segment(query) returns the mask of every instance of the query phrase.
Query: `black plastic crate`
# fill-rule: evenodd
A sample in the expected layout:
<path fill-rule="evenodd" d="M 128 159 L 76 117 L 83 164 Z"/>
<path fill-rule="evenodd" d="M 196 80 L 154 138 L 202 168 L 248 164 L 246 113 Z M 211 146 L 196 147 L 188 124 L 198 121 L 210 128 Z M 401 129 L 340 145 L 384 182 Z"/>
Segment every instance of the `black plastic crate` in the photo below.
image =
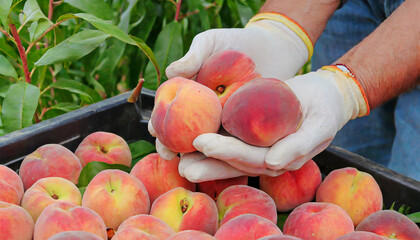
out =
<path fill-rule="evenodd" d="M 105 131 L 112 132 L 121 136 L 128 142 L 139 140 L 146 140 L 154 143 L 154 138 L 147 132 L 147 123 L 153 108 L 155 92 L 143 88 L 141 96 L 137 103 L 128 103 L 127 99 L 131 93 L 126 93 L 77 110 L 6 135 L 0 138 L 0 163 L 8 166 L 14 170 L 18 170 L 21 162 L 25 156 L 31 153 L 44 144 L 53 143 L 61 144 L 73 151 L 87 135 L 96 131 Z M 369 173 L 376 179 L 383 193 L 385 208 L 389 208 L 394 201 L 397 208 L 402 205 L 411 206 L 411 212 L 420 211 L 420 182 L 397 173 L 370 160 L 335 146 L 331 146 L 314 158 L 324 176 L 335 169 L 346 167 L 354 167 L 361 171 Z M 250 181 L 256 183 L 255 179 Z"/>

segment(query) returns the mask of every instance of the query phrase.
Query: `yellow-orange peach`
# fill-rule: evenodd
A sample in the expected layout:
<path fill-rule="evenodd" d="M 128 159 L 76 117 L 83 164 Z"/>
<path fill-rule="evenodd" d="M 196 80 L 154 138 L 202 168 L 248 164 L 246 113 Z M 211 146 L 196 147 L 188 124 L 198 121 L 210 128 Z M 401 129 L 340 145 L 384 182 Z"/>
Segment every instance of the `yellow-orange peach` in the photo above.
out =
<path fill-rule="evenodd" d="M 362 231 L 355 231 L 342 236 L 336 239 L 339 240 L 386 240 L 389 238 L 382 237 L 376 234 L 370 232 Z"/>
<path fill-rule="evenodd" d="M 262 237 L 272 235 L 281 235 L 282 233 L 276 224 L 272 222 L 267 219 L 254 214 L 242 214 L 230 220 L 220 227 L 214 236 L 218 240 L 255 240 Z"/>
<path fill-rule="evenodd" d="M 196 77 L 196 81 L 212 89 L 218 96 L 223 106 L 226 101 L 232 94 L 235 91 L 241 86 L 254 79 L 260 77 L 260 75 L 256 70 L 254 61 L 246 55 L 240 52 L 232 50 L 218 51 L 205 60 Z"/>
<path fill-rule="evenodd" d="M 259 177 L 259 187 L 270 196 L 274 199 L 278 211 L 283 212 L 289 211 L 301 204 L 313 200 L 320 184 L 322 180 L 320 169 L 312 159 L 307 162 L 300 169 L 293 171 L 288 171 L 276 177 L 272 177 L 263 175 Z"/>
<path fill-rule="evenodd" d="M 167 240 L 216 240 L 214 237 L 204 232 L 195 230 L 185 230 L 177 233 L 168 238 Z"/>
<path fill-rule="evenodd" d="M 86 189 L 82 198 L 82 206 L 92 209 L 100 215 L 104 221 L 106 226 L 116 231 L 121 223 L 131 216 L 149 213 L 150 205 L 149 197 L 147 191 L 142 182 L 132 175 L 120 170 L 103 170 L 92 179 L 86 188 Z"/>
<path fill-rule="evenodd" d="M 224 179 L 201 182 L 197 183 L 197 191 L 205 193 L 211 197 L 215 200 L 216 200 L 219 194 L 225 189 L 231 186 L 240 185 L 247 185 L 248 183 L 248 176 L 239 176 L 239 177 Z"/>
<path fill-rule="evenodd" d="M 72 203 L 63 201 L 57 201 L 44 209 L 35 223 L 34 234 L 34 240 L 46 240 L 55 234 L 68 231 L 84 231 L 92 233 L 98 236 L 103 240 L 107 240 L 107 233 L 105 224 L 101 217 L 94 211 L 88 208 L 76 205 Z"/>
<path fill-rule="evenodd" d="M 21 205 L 32 217 L 35 223 L 42 211 L 48 206 L 57 201 L 67 201 L 79 205 L 81 204 L 81 194 L 79 190 L 74 183 L 66 179 L 57 177 L 49 177 L 40 179 L 31 186 L 24 194 L 22 200 Z"/>
<path fill-rule="evenodd" d="M 48 239 L 49 240 L 102 240 L 102 238 L 92 233 L 84 231 L 65 231 L 67 232 L 62 232 L 55 234 Z"/>
<path fill-rule="evenodd" d="M 223 107 L 222 120 L 222 124 L 226 131 L 247 143 L 258 146 L 266 147 L 272 145 L 280 139 L 296 131 L 300 126 L 302 119 L 302 112 L 299 100 L 291 89 L 282 81 L 272 78 L 257 78 L 243 85 L 230 96 Z"/>
<path fill-rule="evenodd" d="M 24 189 L 22 181 L 17 173 L 8 167 L 3 165 L 0 165 L 0 201 L 11 203 L 18 205 L 20 205 L 21 200 L 24 193 Z"/>
<path fill-rule="evenodd" d="M 208 195 L 198 192 L 192 192 L 180 186 L 165 193 L 156 199 L 152 205 L 150 215 L 157 217 L 165 222 L 177 232 L 185 230 L 197 230 L 205 232 L 212 235 L 216 232 L 218 226 L 217 219 L 217 208 L 215 202 Z"/>
<path fill-rule="evenodd" d="M 179 77 L 165 81 L 157 90 L 155 100 L 155 105 L 151 117 L 151 123 L 156 132 L 156 136 L 161 143 L 173 151 L 186 153 L 196 151 L 192 143 L 197 136 L 204 133 L 216 133 L 221 125 L 222 106 L 216 94 L 209 88 L 201 84 L 191 80 Z"/>
<path fill-rule="evenodd" d="M 19 175 L 21 177 L 25 190 L 34 184 L 38 180 L 45 177 L 61 177 L 71 181 L 76 185 L 82 168 L 80 161 L 75 154 L 65 147 L 58 144 L 47 144 L 40 147 L 35 151 L 25 157 L 20 166 Z"/>
<path fill-rule="evenodd" d="M 123 138 L 116 134 L 109 132 L 98 131 L 90 134 L 84 138 L 77 148 L 75 152 L 76 155 L 80 160 L 83 166 L 92 161 L 96 161 L 103 162 L 110 164 L 121 164 L 130 167 L 132 160 L 131 152 L 127 143 Z"/>
<path fill-rule="evenodd" d="M 17 205 L 10 203 L 0 201 L 0 239 L 11 240 L 32 240 L 34 225 L 33 219 L 31 217 L 23 208 Z"/>
<path fill-rule="evenodd" d="M 335 240 L 339 237 L 354 231 L 353 223 L 350 217 L 346 212 L 346 211 L 337 205 L 329 203 L 308 202 L 297 207 L 290 213 L 285 222 L 283 229 L 284 234 L 306 239 L 321 240 Z"/>
<path fill-rule="evenodd" d="M 218 209 L 219 217 L 219 226 L 221 226 L 233 218 L 243 214 L 251 213 L 263 217 L 267 219 L 275 224 L 277 223 L 277 215 L 276 206 L 274 200 L 266 193 L 259 189 L 250 186 L 244 185 L 235 185 L 227 188 L 220 193 L 217 199 L 216 204 Z"/>
<path fill-rule="evenodd" d="M 137 178 L 143 183 L 147 190 L 150 200 L 151 205 L 157 197 L 168 191 L 177 187 L 182 187 L 191 191 L 195 191 L 196 188 L 195 183 L 190 182 L 185 178 L 180 176 L 178 169 L 180 158 L 176 156 L 171 160 L 166 160 L 160 157 L 159 153 L 153 153 L 146 156 L 133 167 L 130 173 Z"/>
<path fill-rule="evenodd" d="M 382 209 L 383 199 L 381 190 L 375 179 L 369 174 L 358 170 L 355 168 L 347 167 L 345 168 L 337 169 L 329 173 L 319 187 L 316 196 L 316 202 L 327 202 L 336 204 L 343 208 L 349 214 L 353 221 L 355 226 L 356 226 L 365 218 L 371 214 Z"/>
<path fill-rule="evenodd" d="M 356 231 L 364 231 L 371 232 L 384 237 L 387 239 L 414 240 L 420 239 L 420 228 L 411 220 L 405 215 L 394 210 L 381 210 L 370 215 L 360 222 L 358 226 L 356 227 Z"/>

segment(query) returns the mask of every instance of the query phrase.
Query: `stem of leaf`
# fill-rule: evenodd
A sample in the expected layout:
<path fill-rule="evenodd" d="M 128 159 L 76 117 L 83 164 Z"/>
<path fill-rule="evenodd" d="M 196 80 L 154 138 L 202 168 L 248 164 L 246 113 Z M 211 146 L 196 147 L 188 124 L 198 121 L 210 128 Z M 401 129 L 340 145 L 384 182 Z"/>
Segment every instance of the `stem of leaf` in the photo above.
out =
<path fill-rule="evenodd" d="M 22 67 L 25 75 L 25 79 L 27 83 L 31 83 L 31 80 L 27 62 L 27 56 L 25 52 L 25 50 L 23 46 L 18 33 L 15 25 L 13 24 L 9 24 L 13 37 L 15 40 L 22 63 Z"/>
<path fill-rule="evenodd" d="M 182 0 L 177 0 L 176 8 L 175 21 L 178 21 L 179 19 L 180 12 Z"/>
<path fill-rule="evenodd" d="M 4 29 L 0 28 L 0 32 L 4 34 L 7 38 L 10 38 L 10 36 Z"/>
<path fill-rule="evenodd" d="M 46 91 L 50 89 L 50 87 L 48 86 L 43 90 L 41 91 L 40 96 L 42 96 Z"/>
<path fill-rule="evenodd" d="M 53 4 L 54 2 L 53 0 L 49 0 L 49 4 L 48 19 L 50 20 L 52 19 L 54 6 Z"/>

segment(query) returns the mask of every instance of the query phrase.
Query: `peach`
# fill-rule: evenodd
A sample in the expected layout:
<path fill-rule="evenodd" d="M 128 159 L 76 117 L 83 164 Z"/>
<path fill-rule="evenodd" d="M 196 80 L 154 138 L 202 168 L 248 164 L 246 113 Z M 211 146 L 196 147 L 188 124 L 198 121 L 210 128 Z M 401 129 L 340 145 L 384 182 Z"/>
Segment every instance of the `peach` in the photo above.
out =
<path fill-rule="evenodd" d="M 157 217 L 165 222 L 177 232 L 185 230 L 196 230 L 205 232 L 212 235 L 216 232 L 218 226 L 217 223 L 217 208 L 214 200 L 204 193 L 197 192 L 193 192 L 181 187 L 177 187 L 165 193 L 156 199 L 152 205 L 150 215 Z"/>
<path fill-rule="evenodd" d="M 219 217 L 219 226 L 221 226 L 233 218 L 242 214 L 251 213 L 263 217 L 267 219 L 275 224 L 277 223 L 277 215 L 276 206 L 274 200 L 266 193 L 259 189 L 250 186 L 244 185 L 235 185 L 227 188 L 220 193 L 217 199 L 216 204 L 218 209 Z"/>
<path fill-rule="evenodd" d="M 123 138 L 116 134 L 108 132 L 99 131 L 90 134 L 84 138 L 77 148 L 75 152 L 76 156 L 80 159 L 83 167 L 90 162 L 95 161 L 104 162 L 110 164 L 120 164 L 125 165 L 131 167 L 132 158 L 130 149 L 127 143 Z"/>
<path fill-rule="evenodd" d="M 247 82 L 248 82 L 261 76 L 256 70 L 254 61 L 246 55 L 240 52 L 232 50 L 227 50 L 215 53 L 206 59 L 197 74 L 196 81 L 212 89 L 218 96 L 223 106 L 226 101 L 236 90 Z"/>
<path fill-rule="evenodd" d="M 102 240 L 102 238 L 92 233 L 84 231 L 65 231 L 67 232 L 62 232 L 55 234 L 48 239 L 49 240 Z"/>
<path fill-rule="evenodd" d="M 197 136 L 204 133 L 217 133 L 221 124 L 222 106 L 216 94 L 209 88 L 201 84 L 191 80 L 180 77 L 176 77 L 168 80 L 161 85 L 156 91 L 155 104 L 151 116 L 151 123 L 156 132 L 156 136 L 160 142 L 174 152 L 182 152 L 184 153 L 196 151 L 192 143 Z"/>
<path fill-rule="evenodd" d="M 20 205 L 20 203 L 24 193 L 24 189 L 22 181 L 17 173 L 8 167 L 3 165 L 0 165 L 0 201 L 6 202 L 18 205 Z"/>
<path fill-rule="evenodd" d="M 161 220 L 157 218 L 150 215 L 144 214 L 138 214 L 140 215 L 133 216 L 125 220 L 120 226 L 117 231 L 112 240 L 127 240 L 132 239 L 155 240 L 165 240 L 176 233 L 171 227 Z"/>
<path fill-rule="evenodd" d="M 280 235 L 270 235 L 272 236 L 268 236 L 257 239 L 260 240 L 302 240 L 301 238 L 293 237 L 294 236 Z"/>
<path fill-rule="evenodd" d="M 342 236 L 336 239 L 339 240 L 386 240 L 387 238 L 379 236 L 379 235 L 370 232 L 362 231 L 355 231 Z"/>
<path fill-rule="evenodd" d="M 259 177 L 259 187 L 270 196 L 274 199 L 278 212 L 286 212 L 291 210 L 299 205 L 310 201 L 314 199 L 318 188 L 321 183 L 322 179 L 321 173 L 319 168 L 313 160 L 310 160 L 299 169 L 294 171 L 288 171 L 276 177 L 272 177 L 263 175 Z"/>
<path fill-rule="evenodd" d="M 75 184 L 77 184 L 80 173 L 82 169 L 82 165 L 76 155 L 68 149 L 58 144 L 47 144 L 40 147 L 30 154 L 25 157 L 20 166 L 19 175 L 21 177 L 25 190 L 32 186 L 39 179 L 47 177 L 61 177 L 71 181 Z"/>
<path fill-rule="evenodd" d="M 32 240 L 34 225 L 33 219 L 31 217 L 23 208 L 15 204 L 0 201 L 0 238 L 10 240 Z"/>
<path fill-rule="evenodd" d="M 420 228 L 411 220 L 406 216 L 394 210 L 381 210 L 370 215 L 360 222 L 358 226 L 356 227 L 356 231 L 364 231 L 371 232 L 384 237 L 392 239 L 409 240 L 416 240 L 420 239 Z"/>
<path fill-rule="evenodd" d="M 22 200 L 21 205 L 32 217 L 35 223 L 42 211 L 49 205 L 57 201 L 67 201 L 79 205 L 81 204 L 81 194 L 79 190 L 74 183 L 66 179 L 57 177 L 49 177 L 40 179 L 31 186 L 24 194 Z"/>
<path fill-rule="evenodd" d="M 302 119 L 302 112 L 299 100 L 291 89 L 282 81 L 272 78 L 257 78 L 245 84 L 233 93 L 226 102 L 223 108 L 222 119 L 222 124 L 226 131 L 247 143 L 257 146 L 266 147 L 271 146 L 280 139 L 296 131 L 300 126 Z"/>
<path fill-rule="evenodd" d="M 231 178 L 226 179 L 214 180 L 202 182 L 197 183 L 197 191 L 205 193 L 211 197 L 215 200 L 216 200 L 218 196 L 222 191 L 228 187 L 236 185 L 247 185 L 248 183 L 248 176 L 241 176 L 237 177 Z"/>
<path fill-rule="evenodd" d="M 84 231 L 92 233 L 98 236 L 103 240 L 107 240 L 106 226 L 101 217 L 94 211 L 85 207 L 79 206 L 69 202 L 63 201 L 57 201 L 44 209 L 35 224 L 34 233 L 34 240 L 46 240 L 55 234 L 68 231 Z"/>
<path fill-rule="evenodd" d="M 139 179 L 145 186 L 149 195 L 151 205 L 157 197 L 168 191 L 177 187 L 183 187 L 191 191 L 195 191 L 196 187 L 195 183 L 190 182 L 185 178 L 180 176 L 178 169 L 180 158 L 176 156 L 171 160 L 166 160 L 160 157 L 159 153 L 153 153 L 146 156 L 133 167 L 130 173 L 132 175 Z"/>
<path fill-rule="evenodd" d="M 82 200 L 82 206 L 92 209 L 100 215 L 104 221 L 106 226 L 116 231 L 121 223 L 131 216 L 149 213 L 150 205 L 149 197 L 146 189 L 142 182 L 135 177 L 121 170 L 103 170 L 93 178 L 86 188 Z"/>
<path fill-rule="evenodd" d="M 217 240 L 214 237 L 204 232 L 195 230 L 185 230 L 177 233 L 168 238 L 167 240 Z"/>
<path fill-rule="evenodd" d="M 272 235 L 281 235 L 282 233 L 278 226 L 274 223 L 267 219 L 254 214 L 242 214 L 230 220 L 223 225 L 219 228 L 214 236 L 218 240 L 255 240 L 262 237 Z"/>
<path fill-rule="evenodd" d="M 327 240 L 335 240 L 339 237 L 354 231 L 353 223 L 350 217 L 346 212 L 346 211 L 337 205 L 329 203 L 325 203 L 307 202 L 295 208 L 286 219 L 283 229 L 284 234 L 306 239 Z"/>
<path fill-rule="evenodd" d="M 382 209 L 383 203 L 383 199 L 381 190 L 375 179 L 370 174 L 363 172 L 351 167 L 347 167 L 345 168 L 337 169 L 329 173 L 317 190 L 316 199 L 317 202 L 327 202 L 336 204 L 343 208 L 349 214 L 353 221 L 355 226 L 356 226 L 365 218 L 371 214 Z"/>

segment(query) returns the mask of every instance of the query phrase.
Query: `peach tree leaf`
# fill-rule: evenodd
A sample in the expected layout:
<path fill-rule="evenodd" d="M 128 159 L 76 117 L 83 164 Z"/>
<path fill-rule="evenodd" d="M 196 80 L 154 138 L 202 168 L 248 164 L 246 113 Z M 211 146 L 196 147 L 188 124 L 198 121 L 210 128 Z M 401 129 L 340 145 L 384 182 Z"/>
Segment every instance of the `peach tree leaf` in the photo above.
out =
<path fill-rule="evenodd" d="M 87 186 L 94 177 L 100 172 L 107 169 L 116 169 L 124 171 L 128 173 L 129 173 L 131 169 L 127 166 L 120 164 L 110 164 L 103 162 L 93 161 L 86 164 L 86 165 L 82 170 L 79 176 L 78 184 L 77 185 L 79 189 Z"/>

